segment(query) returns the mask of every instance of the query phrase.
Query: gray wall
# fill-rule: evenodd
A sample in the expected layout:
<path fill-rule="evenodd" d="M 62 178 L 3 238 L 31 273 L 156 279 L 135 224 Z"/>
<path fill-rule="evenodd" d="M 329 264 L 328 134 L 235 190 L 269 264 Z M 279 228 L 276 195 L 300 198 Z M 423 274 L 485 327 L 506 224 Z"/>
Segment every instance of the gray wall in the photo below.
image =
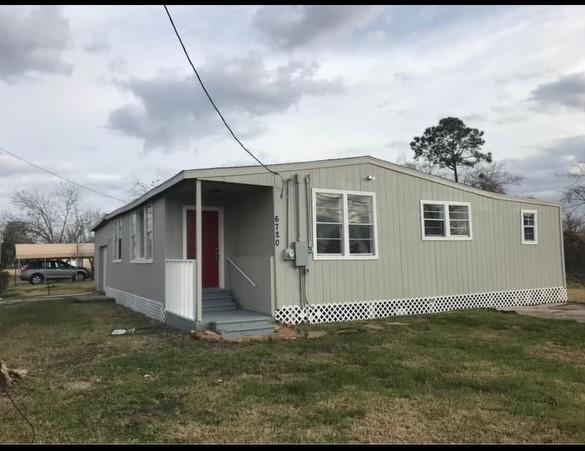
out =
<path fill-rule="evenodd" d="M 234 296 L 242 308 L 264 313 L 271 314 L 271 295 L 270 258 L 273 254 L 273 232 L 272 225 L 273 209 L 272 190 L 264 187 L 232 194 L 226 202 L 224 213 L 225 227 L 225 254 L 233 260 L 254 282 L 258 286 L 254 287 L 227 261 L 225 267 L 226 284 L 232 291 Z"/>
<path fill-rule="evenodd" d="M 561 228 L 559 207 L 493 198 L 482 193 L 466 191 L 368 163 L 280 173 L 287 179 L 297 173 L 302 177 L 310 173 L 313 188 L 343 189 L 376 193 L 379 260 L 337 261 L 311 260 L 308 281 L 308 298 L 310 303 L 347 302 L 363 300 L 386 299 L 533 288 L 565 286 Z M 469 241 L 423 241 L 421 235 L 420 200 L 462 201 L 471 203 L 473 239 Z M 280 245 L 275 248 L 276 306 L 299 304 L 299 278 L 297 270 L 281 257 L 286 245 L 286 229 L 282 227 Z M 538 210 L 538 245 L 521 245 L 520 209 Z M 254 174 L 214 178 L 219 180 L 270 185 L 275 184 L 273 175 Z M 274 214 L 280 216 L 280 224 L 286 224 L 286 203 L 280 196 L 280 186 L 274 188 Z M 307 240 L 304 185 L 301 178 L 301 238 Z M 294 198 L 288 223 L 291 241 L 297 236 Z M 257 227 L 268 227 L 268 222 L 261 221 Z M 376 179 L 370 182 L 365 178 L 373 174 Z"/>
<path fill-rule="evenodd" d="M 106 286 L 140 296 L 164 304 L 165 290 L 164 280 L 165 274 L 165 218 L 165 200 L 162 196 L 151 202 L 153 206 L 153 263 L 130 263 L 130 218 L 133 211 L 123 214 L 122 262 L 113 262 L 113 256 L 112 229 L 114 221 L 109 221 L 99 228 L 95 233 L 96 261 L 95 268 L 100 268 L 99 256 L 99 247 L 106 245 L 108 249 L 108 256 L 106 276 Z M 96 280 L 99 280 L 99 274 L 96 274 Z"/>
<path fill-rule="evenodd" d="M 290 216 L 286 217 L 286 199 L 280 197 L 280 179 L 269 174 L 245 174 L 207 178 L 202 182 L 215 181 L 265 186 L 240 192 L 234 191 L 216 201 L 204 200 L 204 205 L 223 205 L 225 217 L 225 254 L 235 260 L 262 288 L 252 291 L 226 262 L 225 281 L 243 307 L 269 313 L 271 302 L 270 274 L 263 262 L 273 257 L 274 296 L 276 307 L 300 304 L 298 269 L 282 258 L 288 229 L 290 241 L 294 240 L 299 231 L 302 240 L 308 239 L 304 175 L 311 174 L 311 187 L 376 192 L 379 260 L 309 261 L 308 298 L 310 303 L 345 302 L 380 299 L 386 299 L 565 286 L 560 215 L 560 207 L 500 198 L 476 191 L 468 191 L 371 163 L 337 164 L 327 168 L 325 164 L 310 170 L 281 172 L 286 179 L 298 173 L 301 178 L 300 212 L 301 228 L 297 233 L 294 183 L 290 199 Z M 164 303 L 164 258 L 182 258 L 182 206 L 194 204 L 194 181 L 190 179 L 154 202 L 154 264 L 129 264 L 129 212 L 124 215 L 123 263 L 112 263 L 111 220 L 96 231 L 96 251 L 102 244 L 108 244 L 107 286 Z M 463 201 L 471 203 L 473 239 L 469 241 L 423 241 L 421 235 L 420 200 Z M 538 245 L 521 245 L 520 209 L 538 210 Z M 280 243 L 274 244 L 274 215 L 280 218 Z M 373 175 L 376 179 L 368 182 L 367 175 Z"/>
<path fill-rule="evenodd" d="M 228 262 L 224 260 L 225 287 L 232 290 L 235 299 L 242 308 L 271 314 L 271 293 L 270 258 L 273 254 L 272 221 L 272 212 L 273 204 L 271 187 L 230 186 L 224 188 L 223 193 L 215 196 L 204 195 L 203 200 L 204 206 L 222 207 L 224 216 L 224 257 L 230 257 L 258 286 L 254 287 L 235 270 Z M 183 207 L 195 205 L 195 182 L 191 180 L 183 183 L 175 189 L 169 190 L 166 195 L 166 258 L 183 258 Z M 203 180 L 204 193 L 208 187 Z"/>

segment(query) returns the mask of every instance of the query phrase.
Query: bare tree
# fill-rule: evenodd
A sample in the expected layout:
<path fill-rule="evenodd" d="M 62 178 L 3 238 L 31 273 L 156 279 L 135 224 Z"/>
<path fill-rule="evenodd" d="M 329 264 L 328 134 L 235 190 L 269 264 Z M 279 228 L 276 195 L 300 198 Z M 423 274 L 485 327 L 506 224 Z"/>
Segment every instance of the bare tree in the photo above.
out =
<path fill-rule="evenodd" d="M 585 207 L 585 163 L 581 162 L 573 166 L 572 170 L 566 175 L 569 179 L 569 184 L 563 193 L 562 200 L 569 208 L 578 209 Z"/>
<path fill-rule="evenodd" d="M 503 194 L 507 193 L 507 186 L 520 183 L 523 177 L 518 175 L 513 174 L 506 170 L 504 164 L 499 162 L 488 164 L 481 164 L 475 167 L 464 174 L 463 183 L 467 185 L 487 191 Z"/>
<path fill-rule="evenodd" d="M 446 178 L 450 178 L 450 171 L 440 168 L 439 166 L 428 160 L 419 161 L 417 160 L 408 160 L 404 154 L 401 154 L 397 160 L 397 164 L 399 164 L 405 167 L 432 175 L 434 175 Z"/>
<path fill-rule="evenodd" d="M 581 281 L 585 280 L 585 218 L 576 212 L 567 212 L 563 221 L 563 237 L 565 261 L 565 267 L 568 276 Z"/>
<path fill-rule="evenodd" d="M 131 199 L 135 199 L 141 196 L 159 184 L 160 184 L 160 179 L 153 179 L 150 184 L 148 184 L 138 180 L 134 184 L 129 190 L 129 195 Z"/>
<path fill-rule="evenodd" d="M 43 192 L 39 190 L 26 190 L 15 192 L 12 197 L 12 204 L 20 210 L 18 214 L 9 214 L 8 218 L 12 221 L 18 221 L 23 224 L 26 234 L 36 242 L 54 243 L 87 241 L 90 237 L 89 225 L 100 214 L 95 210 L 82 208 L 80 195 L 76 188 L 62 183 L 53 191 Z"/>
<path fill-rule="evenodd" d="M 71 223 L 71 225 L 68 229 L 66 235 L 66 242 L 88 242 L 93 241 L 93 237 L 91 233 L 91 228 L 103 214 L 100 210 L 90 209 L 81 211 L 76 207 L 73 218 L 75 219 Z"/>

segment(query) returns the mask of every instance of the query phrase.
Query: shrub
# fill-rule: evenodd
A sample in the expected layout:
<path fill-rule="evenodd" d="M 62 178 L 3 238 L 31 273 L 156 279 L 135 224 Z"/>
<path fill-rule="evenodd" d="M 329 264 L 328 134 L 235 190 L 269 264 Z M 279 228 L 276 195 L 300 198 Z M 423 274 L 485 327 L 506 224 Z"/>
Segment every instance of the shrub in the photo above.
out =
<path fill-rule="evenodd" d="M 8 287 L 10 278 L 10 274 L 8 272 L 4 271 L 0 271 L 0 295 L 1 295 L 5 292 Z"/>

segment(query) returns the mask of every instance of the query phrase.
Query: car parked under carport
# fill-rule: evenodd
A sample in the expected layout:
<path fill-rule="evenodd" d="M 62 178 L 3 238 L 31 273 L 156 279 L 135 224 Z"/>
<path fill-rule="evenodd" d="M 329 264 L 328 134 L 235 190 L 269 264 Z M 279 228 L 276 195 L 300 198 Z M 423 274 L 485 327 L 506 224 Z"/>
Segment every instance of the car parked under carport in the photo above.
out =
<path fill-rule="evenodd" d="M 43 260 L 41 261 L 33 261 L 24 265 L 21 269 L 20 279 L 36 285 L 41 283 L 46 280 L 52 280 L 65 279 L 81 281 L 92 278 L 92 273 L 84 268 L 76 267 L 66 262 L 59 260 Z"/>

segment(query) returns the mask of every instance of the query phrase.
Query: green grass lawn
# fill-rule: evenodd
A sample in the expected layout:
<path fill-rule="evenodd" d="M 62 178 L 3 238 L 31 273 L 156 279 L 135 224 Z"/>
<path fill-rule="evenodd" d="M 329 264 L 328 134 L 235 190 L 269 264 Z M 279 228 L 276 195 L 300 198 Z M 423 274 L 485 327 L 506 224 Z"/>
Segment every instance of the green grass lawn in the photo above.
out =
<path fill-rule="evenodd" d="M 7 300 L 37 298 L 49 295 L 61 295 L 76 294 L 95 291 L 95 281 L 91 280 L 80 282 L 60 281 L 49 282 L 49 288 L 45 283 L 37 285 L 33 285 L 27 282 L 21 281 L 17 283 L 12 282 L 4 294 L 1 295 L 0 306 L 2 300 L 9 301 Z"/>
<path fill-rule="evenodd" d="M 0 306 L 0 357 L 12 368 L 26 368 L 30 373 L 11 392 L 35 425 L 40 442 L 585 442 L 585 325 L 570 321 L 542 319 L 486 310 L 477 310 L 309 328 L 328 332 L 323 337 L 286 342 L 227 344 L 198 341 L 114 304 L 57 302 Z M 0 396 L 0 442 L 28 442 L 30 433 L 4 396 Z M 135 336 L 109 336 L 112 328 L 137 327 Z"/>

